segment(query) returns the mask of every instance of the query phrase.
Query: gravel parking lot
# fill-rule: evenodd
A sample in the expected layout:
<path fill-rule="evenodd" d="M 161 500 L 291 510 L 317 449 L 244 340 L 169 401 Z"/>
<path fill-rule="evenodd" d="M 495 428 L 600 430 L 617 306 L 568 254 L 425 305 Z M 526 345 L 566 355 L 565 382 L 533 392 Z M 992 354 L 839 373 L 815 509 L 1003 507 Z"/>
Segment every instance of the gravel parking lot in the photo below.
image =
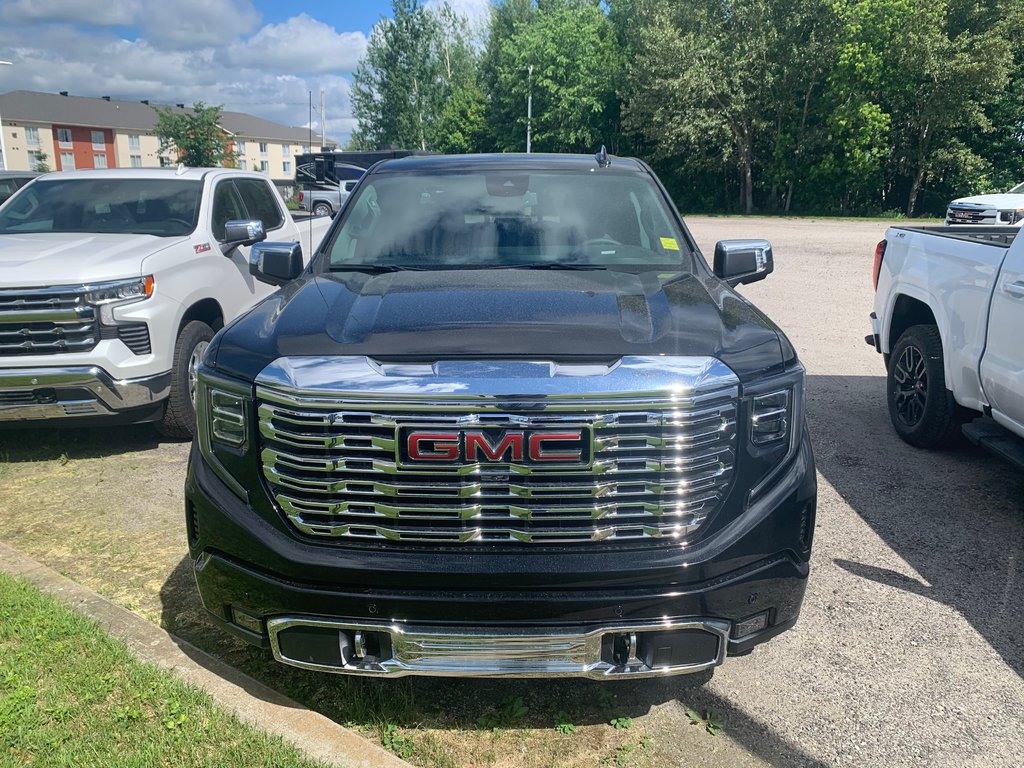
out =
<path fill-rule="evenodd" d="M 1024 600 L 1024 475 L 972 448 L 923 453 L 898 441 L 887 419 L 881 358 L 864 343 L 871 303 L 870 267 L 873 247 L 886 228 L 881 222 L 695 217 L 688 223 L 709 256 L 717 238 L 767 237 L 775 246 L 776 272 L 766 281 L 741 289 L 788 333 L 808 369 L 808 416 L 819 468 L 819 509 L 811 580 L 801 620 L 794 631 L 702 678 L 600 686 L 583 682 L 462 681 L 426 680 L 381 682 L 319 676 L 267 663 L 265 655 L 221 636 L 204 621 L 188 571 L 180 499 L 188 446 L 160 441 L 148 427 L 102 430 L 0 432 L 0 538 L 325 712 L 370 732 L 393 723 L 417 745 L 411 760 L 437 766 L 649 765 L 654 766 L 1020 766 L 1024 757 Z M 686 707 L 722 713 L 725 731 L 715 738 L 689 724 Z M 551 726 L 563 715 L 577 727 L 575 733 L 558 733 Z M 628 728 L 607 724 L 618 716 L 632 718 Z"/>

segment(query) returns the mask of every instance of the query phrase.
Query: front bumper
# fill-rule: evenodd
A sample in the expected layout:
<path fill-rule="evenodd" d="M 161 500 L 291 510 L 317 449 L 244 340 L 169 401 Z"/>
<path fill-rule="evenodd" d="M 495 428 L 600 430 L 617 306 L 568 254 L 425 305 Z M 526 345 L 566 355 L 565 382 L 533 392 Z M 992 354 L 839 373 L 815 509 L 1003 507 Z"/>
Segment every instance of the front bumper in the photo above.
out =
<path fill-rule="evenodd" d="M 144 421 L 170 393 L 171 372 L 139 378 L 116 380 L 99 366 L 77 366 L 71 367 L 10 368 L 0 370 L 0 423 L 99 417 L 137 417 Z"/>
<path fill-rule="evenodd" d="M 687 547 L 561 547 L 524 549 L 480 546 L 439 552 L 419 547 L 342 546 L 309 541 L 262 517 L 228 488 L 193 449 L 186 486 L 186 516 L 195 575 L 205 607 L 221 627 L 251 642 L 271 648 L 279 662 L 330 672 L 378 675 L 527 676 L 574 676 L 607 679 L 695 672 L 719 665 L 727 655 L 740 655 L 795 625 L 805 591 L 816 501 L 815 471 L 806 435 L 799 451 L 771 488 L 713 534 Z M 249 488 L 248 495 L 263 494 L 262 488 Z"/>

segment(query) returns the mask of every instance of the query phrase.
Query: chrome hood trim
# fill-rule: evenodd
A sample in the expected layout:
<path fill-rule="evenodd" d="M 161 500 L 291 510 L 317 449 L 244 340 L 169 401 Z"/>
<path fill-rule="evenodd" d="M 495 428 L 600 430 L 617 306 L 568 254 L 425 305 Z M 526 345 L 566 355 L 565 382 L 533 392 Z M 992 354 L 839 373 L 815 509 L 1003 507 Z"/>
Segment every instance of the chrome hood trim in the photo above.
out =
<path fill-rule="evenodd" d="M 255 380 L 259 387 L 312 398 L 382 398 L 466 400 L 489 400 L 495 398 L 606 396 L 625 399 L 655 395 L 689 401 L 706 392 L 721 392 L 722 388 L 740 385 L 737 375 L 721 361 L 710 357 L 628 356 L 610 364 L 567 364 L 548 361 L 440 361 L 432 363 L 381 363 L 364 356 L 280 357 L 262 370 Z"/>

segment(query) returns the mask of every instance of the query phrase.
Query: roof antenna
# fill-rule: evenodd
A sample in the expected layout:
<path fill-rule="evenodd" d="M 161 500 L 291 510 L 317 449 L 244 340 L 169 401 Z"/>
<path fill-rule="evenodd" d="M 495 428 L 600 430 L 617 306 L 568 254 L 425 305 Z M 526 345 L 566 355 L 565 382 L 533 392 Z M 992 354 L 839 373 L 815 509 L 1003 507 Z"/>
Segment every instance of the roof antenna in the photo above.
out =
<path fill-rule="evenodd" d="M 599 165 L 602 168 L 606 168 L 611 165 L 611 161 L 607 151 L 605 145 L 602 145 L 600 151 L 594 155 Z"/>

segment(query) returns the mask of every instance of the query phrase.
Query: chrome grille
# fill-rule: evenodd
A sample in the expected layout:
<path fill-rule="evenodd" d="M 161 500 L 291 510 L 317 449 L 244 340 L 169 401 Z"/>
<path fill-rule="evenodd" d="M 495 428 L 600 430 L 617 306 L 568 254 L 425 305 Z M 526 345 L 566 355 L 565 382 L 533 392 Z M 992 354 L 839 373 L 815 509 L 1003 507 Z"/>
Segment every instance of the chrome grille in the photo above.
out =
<path fill-rule="evenodd" d="M 947 208 L 947 223 L 952 224 L 997 224 L 998 215 L 997 209 L 988 209 L 973 207 L 952 205 Z"/>
<path fill-rule="evenodd" d="M 0 356 L 8 356 L 90 351 L 97 344 L 97 323 L 93 307 L 87 305 L 79 288 L 67 289 L 51 288 L 47 289 L 30 289 L 0 290 Z"/>
<path fill-rule="evenodd" d="M 309 535 L 406 543 L 560 543 L 661 538 L 686 540 L 723 500 L 732 479 L 736 447 L 736 388 L 728 385 L 686 400 L 665 392 L 638 397 L 580 396 L 526 403 L 521 408 L 499 408 L 497 403 L 433 400 L 410 405 L 407 399 L 386 400 L 305 398 L 258 385 L 259 446 L 263 475 L 276 502 L 298 530 Z M 508 462 L 411 469 L 397 465 L 396 436 L 403 424 L 456 429 L 476 426 L 517 428 L 526 423 L 536 430 L 588 424 L 594 432 L 594 464 L 584 469 L 548 469 Z"/>

